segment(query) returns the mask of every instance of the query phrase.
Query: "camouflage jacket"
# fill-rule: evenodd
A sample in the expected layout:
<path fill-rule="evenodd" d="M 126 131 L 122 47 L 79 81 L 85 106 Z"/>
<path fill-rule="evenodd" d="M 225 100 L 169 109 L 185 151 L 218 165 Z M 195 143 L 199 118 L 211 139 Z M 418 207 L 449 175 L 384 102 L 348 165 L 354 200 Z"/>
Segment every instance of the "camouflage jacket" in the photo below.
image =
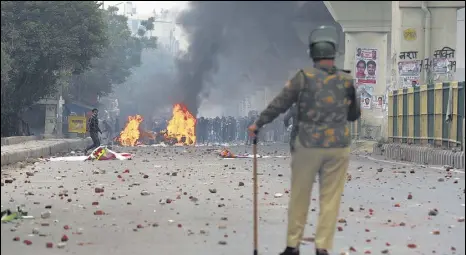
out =
<path fill-rule="evenodd" d="M 284 123 L 287 128 L 288 128 L 290 119 L 293 121 L 293 125 L 296 125 L 297 123 L 297 109 L 298 111 L 296 104 L 294 104 L 288 111 L 285 115 L 284 118 Z"/>
<path fill-rule="evenodd" d="M 293 78 L 289 80 L 283 89 L 260 115 L 255 124 L 260 128 L 271 122 L 280 114 L 285 112 L 295 103 L 297 103 L 298 109 L 297 120 L 298 118 L 297 135 L 301 144 L 307 148 L 337 148 L 348 147 L 351 141 L 350 132 L 347 124 L 347 118 L 350 101 L 349 99 L 348 90 L 354 91 L 353 79 L 350 74 L 338 70 L 334 67 L 330 68 L 316 65 L 314 68 L 307 68 L 301 71 L 297 72 Z M 293 143 L 296 137 L 292 137 L 291 142 Z"/>

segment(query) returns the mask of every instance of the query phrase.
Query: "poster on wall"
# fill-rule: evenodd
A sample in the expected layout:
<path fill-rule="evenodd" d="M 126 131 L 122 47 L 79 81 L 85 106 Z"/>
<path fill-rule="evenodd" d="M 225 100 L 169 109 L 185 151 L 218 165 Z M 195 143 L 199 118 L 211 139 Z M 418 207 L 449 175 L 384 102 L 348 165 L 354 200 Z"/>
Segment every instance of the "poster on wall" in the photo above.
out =
<path fill-rule="evenodd" d="M 377 109 L 382 109 L 384 104 L 384 97 L 382 96 L 375 96 L 374 99 L 374 107 Z"/>
<path fill-rule="evenodd" d="M 420 61 L 416 60 L 412 60 L 410 61 L 400 61 L 398 64 L 398 69 L 401 83 L 403 87 L 410 87 L 419 86 L 419 83 L 421 71 L 421 65 Z"/>
<path fill-rule="evenodd" d="M 371 97 L 361 97 L 362 100 L 361 105 L 363 109 L 371 109 L 372 99 Z"/>
<path fill-rule="evenodd" d="M 357 91 L 361 98 L 364 97 L 371 97 L 373 96 L 373 92 L 374 88 L 373 86 L 366 85 L 362 85 L 357 88 Z"/>
<path fill-rule="evenodd" d="M 367 109 L 371 109 L 373 93 L 373 86 L 363 85 L 362 85 L 358 87 L 358 93 L 360 97 L 361 103 L 362 108 Z"/>
<path fill-rule="evenodd" d="M 420 62 L 417 60 L 413 60 L 411 61 L 401 61 L 398 63 L 399 75 L 402 76 L 420 76 L 421 69 Z"/>
<path fill-rule="evenodd" d="M 68 116 L 68 132 L 73 133 L 86 133 L 86 117 L 84 116 Z"/>
<path fill-rule="evenodd" d="M 406 88 L 419 86 L 420 77 L 418 76 L 403 76 L 405 77 L 400 77 L 400 83 L 401 83 L 403 88 Z"/>
<path fill-rule="evenodd" d="M 377 66 L 378 50 L 369 48 L 357 48 L 355 56 L 355 66 L 356 86 L 367 85 L 375 85 L 377 81 Z"/>
<path fill-rule="evenodd" d="M 434 58 L 432 61 L 432 72 L 436 74 L 445 74 L 449 72 L 448 68 L 449 64 L 449 60 L 445 58 Z"/>

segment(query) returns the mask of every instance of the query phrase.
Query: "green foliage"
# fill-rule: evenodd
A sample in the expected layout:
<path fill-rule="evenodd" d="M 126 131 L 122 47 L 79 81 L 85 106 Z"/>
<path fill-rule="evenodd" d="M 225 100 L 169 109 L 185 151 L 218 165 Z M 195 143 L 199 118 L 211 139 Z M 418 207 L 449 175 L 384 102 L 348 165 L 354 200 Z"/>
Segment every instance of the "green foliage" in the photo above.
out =
<path fill-rule="evenodd" d="M 2 136 L 14 134 L 18 116 L 23 110 L 36 102 L 40 99 L 50 95 L 56 90 L 56 83 L 63 71 L 77 74 L 87 69 L 92 58 L 100 55 L 107 43 L 107 38 L 105 32 L 106 27 L 99 4 L 95 1 L 1 1 L 1 31 L 2 49 L 11 57 L 11 69 L 8 73 L 8 89 L 2 91 L 1 110 L 1 132 Z M 2 84 L 3 80 L 3 63 L 2 65 Z M 4 56 L 2 52 L 2 63 Z"/>
<path fill-rule="evenodd" d="M 7 88 L 7 83 L 9 79 L 8 74 L 8 73 L 11 69 L 11 60 L 9 56 L 4 49 L 4 46 L 2 42 L 1 47 L 1 97 L 3 101 L 4 92 Z"/>
<path fill-rule="evenodd" d="M 152 31 L 154 28 L 154 24 L 155 18 L 151 17 L 147 20 L 141 21 L 141 26 L 138 30 L 136 34 L 132 39 L 130 50 L 130 58 L 131 63 L 135 66 L 141 66 L 141 54 L 144 49 L 157 49 L 157 37 L 152 36 L 148 37 L 146 36 L 148 31 Z"/>
<path fill-rule="evenodd" d="M 157 42 L 155 37 L 149 38 L 145 37 L 146 31 L 153 29 L 153 19 L 142 22 L 144 27 L 142 32 L 138 33 L 138 36 L 131 36 L 131 32 L 127 25 L 127 17 L 117 14 L 119 8 L 112 6 L 105 11 L 105 20 L 108 26 L 107 33 L 109 44 L 100 57 L 92 60 L 92 68 L 80 75 L 73 77 L 71 89 L 70 93 L 72 97 L 82 101 L 86 101 L 85 99 L 97 95 L 102 96 L 111 93 L 114 85 L 122 84 L 131 74 L 131 68 L 141 64 L 141 53 L 144 48 L 155 48 Z"/>
<path fill-rule="evenodd" d="M 104 20 L 107 25 L 107 30 L 104 32 L 108 40 L 108 45 L 100 56 L 92 59 L 91 64 L 91 68 L 81 74 L 73 76 L 70 91 L 72 97 L 79 100 L 87 98 L 94 95 L 104 95 L 111 92 L 113 84 L 122 84 L 130 74 L 131 65 L 127 59 L 128 46 L 131 39 L 131 33 L 127 25 L 127 17 L 117 14 L 117 7 L 110 7 L 104 14 Z"/>
<path fill-rule="evenodd" d="M 131 74 L 131 68 L 141 64 L 141 53 L 145 48 L 157 48 L 157 37 L 146 37 L 146 32 L 154 29 L 154 17 L 142 22 L 143 29 L 135 35 L 131 35 L 125 16 L 117 14 L 118 8 L 110 7 L 105 11 L 100 8 L 100 4 L 96 1 L 1 1 L 2 80 L 1 121 L 1 136 L 14 135 L 17 121 L 21 112 L 38 101 L 54 94 L 58 88 L 78 100 L 92 97 L 96 95 L 106 95 L 112 91 L 112 86 L 124 83 Z"/>

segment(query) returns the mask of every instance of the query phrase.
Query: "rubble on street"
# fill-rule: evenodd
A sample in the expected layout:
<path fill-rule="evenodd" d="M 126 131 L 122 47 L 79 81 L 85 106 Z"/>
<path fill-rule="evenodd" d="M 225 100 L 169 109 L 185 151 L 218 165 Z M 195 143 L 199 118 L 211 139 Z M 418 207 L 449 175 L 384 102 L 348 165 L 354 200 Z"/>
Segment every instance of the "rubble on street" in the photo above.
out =
<path fill-rule="evenodd" d="M 62 250 L 72 254 L 100 255 L 105 254 L 175 254 L 179 255 L 206 254 L 248 254 L 252 248 L 252 159 L 230 160 L 219 157 L 224 149 L 234 155 L 241 155 L 247 149 L 243 146 L 217 147 L 174 146 L 164 147 L 114 147 L 114 151 L 127 151 L 135 156 L 130 160 L 55 162 L 43 161 L 22 165 L 21 169 L 14 165 L 2 169 L 2 211 L 15 211 L 19 207 L 31 217 L 11 219 L 1 225 L 1 252 L 19 255 L 34 254 L 51 254 L 51 250 Z M 353 153 L 338 223 L 334 254 L 465 254 L 464 234 L 465 228 L 464 172 L 447 168 L 436 168 L 374 159 Z M 289 148 L 285 143 L 259 146 L 259 153 L 265 157 L 259 159 L 259 210 L 260 220 L 259 237 L 261 254 L 277 254 L 284 245 L 290 183 Z M 309 220 L 302 243 L 302 254 L 312 254 L 315 224 L 318 211 L 318 192 L 315 185 L 310 208 Z"/>

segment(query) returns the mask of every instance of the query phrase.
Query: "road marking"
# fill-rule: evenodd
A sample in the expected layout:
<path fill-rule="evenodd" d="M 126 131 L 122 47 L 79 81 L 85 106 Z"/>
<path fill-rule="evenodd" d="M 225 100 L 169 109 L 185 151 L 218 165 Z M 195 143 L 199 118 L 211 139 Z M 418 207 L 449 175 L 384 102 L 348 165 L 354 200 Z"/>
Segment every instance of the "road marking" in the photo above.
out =
<path fill-rule="evenodd" d="M 401 165 L 412 166 L 416 166 L 420 167 L 421 166 L 420 164 L 412 163 L 406 163 L 395 161 L 384 160 L 378 159 L 368 156 L 364 156 L 364 158 L 374 161 L 388 163 L 394 164 L 393 163 Z M 439 170 L 444 170 L 444 168 L 443 167 L 427 166 L 425 167 L 428 168 Z M 451 172 L 460 173 L 464 174 L 465 172 L 466 171 L 456 169 L 452 169 Z"/>

